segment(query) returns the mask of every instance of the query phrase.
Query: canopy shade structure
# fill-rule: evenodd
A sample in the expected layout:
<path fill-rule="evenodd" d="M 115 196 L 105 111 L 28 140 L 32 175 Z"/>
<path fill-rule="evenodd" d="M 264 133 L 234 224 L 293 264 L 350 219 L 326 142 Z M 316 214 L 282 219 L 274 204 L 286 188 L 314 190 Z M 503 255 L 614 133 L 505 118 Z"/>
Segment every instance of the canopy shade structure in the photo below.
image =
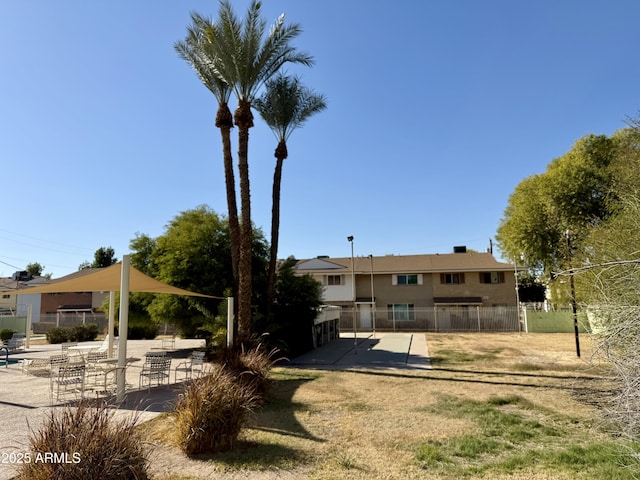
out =
<path fill-rule="evenodd" d="M 121 287 L 122 263 L 120 262 L 109 267 L 105 267 L 89 274 L 65 280 L 55 281 L 39 286 L 16 291 L 17 294 L 30 294 L 47 293 L 120 291 Z M 222 298 L 189 291 L 163 283 L 144 274 L 130 265 L 129 292 L 135 292 L 158 293 L 191 296 L 218 299 Z"/>

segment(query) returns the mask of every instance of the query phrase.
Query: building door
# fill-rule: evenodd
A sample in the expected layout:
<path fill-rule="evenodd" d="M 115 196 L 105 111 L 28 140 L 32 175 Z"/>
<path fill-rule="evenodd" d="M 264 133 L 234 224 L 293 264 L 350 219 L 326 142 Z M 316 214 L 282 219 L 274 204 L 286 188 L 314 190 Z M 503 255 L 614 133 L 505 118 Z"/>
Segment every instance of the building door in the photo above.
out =
<path fill-rule="evenodd" d="M 372 310 L 370 304 L 358 304 L 359 320 L 359 327 L 361 330 L 370 331 L 372 328 Z"/>

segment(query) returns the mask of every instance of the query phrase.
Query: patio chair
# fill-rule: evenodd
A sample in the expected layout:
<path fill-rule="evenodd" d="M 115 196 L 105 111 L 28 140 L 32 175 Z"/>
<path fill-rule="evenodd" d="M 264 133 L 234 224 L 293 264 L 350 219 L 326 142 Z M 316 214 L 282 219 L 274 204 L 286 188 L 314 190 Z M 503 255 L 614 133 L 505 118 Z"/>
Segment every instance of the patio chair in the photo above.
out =
<path fill-rule="evenodd" d="M 24 350 L 25 348 L 24 344 L 26 339 L 26 335 L 21 333 L 13 333 L 10 339 L 6 340 L 4 344 L 8 352 L 14 352 L 20 350 Z"/>
<path fill-rule="evenodd" d="M 174 335 L 170 337 L 161 338 L 161 348 L 166 349 L 175 349 L 175 345 L 176 339 L 175 335 Z"/>
<path fill-rule="evenodd" d="M 73 394 L 75 399 L 84 397 L 85 385 L 85 380 L 86 366 L 83 364 L 69 364 L 60 368 L 57 374 L 51 376 L 50 391 L 51 402 L 53 403 L 54 397 L 57 402 L 63 395 Z"/>
<path fill-rule="evenodd" d="M 195 372 L 199 376 L 204 375 L 205 367 L 205 363 L 204 358 L 206 353 L 202 351 L 193 351 L 189 359 L 185 361 L 179 363 L 176 367 L 175 372 L 174 381 L 177 382 L 177 376 L 179 372 L 183 372 L 185 375 L 185 380 L 190 379 Z"/>
<path fill-rule="evenodd" d="M 147 357 L 140 373 L 139 382 L 139 388 L 143 388 L 145 381 L 150 389 L 152 382 L 159 386 L 165 383 L 169 384 L 170 376 L 171 358 L 164 356 L 147 356 Z"/>
<path fill-rule="evenodd" d="M 145 353 L 145 362 L 147 359 L 154 358 L 163 358 L 167 356 L 167 352 L 166 351 L 158 350 L 153 350 Z"/>
<path fill-rule="evenodd" d="M 99 362 L 107 359 L 107 352 L 105 351 L 100 352 L 96 351 L 91 351 L 86 354 L 84 359 L 86 364 L 86 371 L 87 381 L 89 384 L 94 377 L 98 377 L 102 376 L 106 365 Z"/>
<path fill-rule="evenodd" d="M 36 358 L 34 359 L 26 359 L 22 361 L 21 365 L 21 369 L 22 373 L 34 376 L 41 377 L 49 378 L 51 370 L 50 369 L 50 362 L 49 358 Z"/>
<path fill-rule="evenodd" d="M 77 342 L 65 342 L 61 344 L 61 353 L 64 355 L 68 355 L 70 346 L 71 347 L 75 347 L 79 345 L 78 344 Z"/>
<path fill-rule="evenodd" d="M 59 354 L 55 354 L 48 357 L 49 364 L 49 368 L 51 375 L 57 374 L 58 370 L 69 364 L 71 361 L 69 357 L 65 355 Z"/>
<path fill-rule="evenodd" d="M 127 358 L 124 367 L 119 367 L 115 362 L 98 363 L 96 368 L 87 376 L 85 387 L 86 390 L 91 390 L 97 395 L 109 396 L 114 394 L 117 390 L 117 384 L 118 372 L 122 372 L 126 380 L 126 370 L 130 364 L 138 359 L 132 358 Z"/>

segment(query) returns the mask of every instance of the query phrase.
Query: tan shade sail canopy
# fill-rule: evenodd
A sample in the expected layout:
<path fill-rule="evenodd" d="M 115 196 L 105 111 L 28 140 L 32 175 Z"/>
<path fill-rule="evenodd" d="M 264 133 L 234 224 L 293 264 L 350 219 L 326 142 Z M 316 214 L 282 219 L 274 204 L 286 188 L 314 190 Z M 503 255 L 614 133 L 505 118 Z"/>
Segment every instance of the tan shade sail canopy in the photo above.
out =
<path fill-rule="evenodd" d="M 88 274 L 64 280 L 54 281 L 44 285 L 17 291 L 16 294 L 59 293 L 68 292 L 94 292 L 119 291 L 121 287 L 121 278 L 122 264 L 120 262 L 109 267 L 103 268 Z M 129 280 L 129 292 L 160 293 L 220 299 L 222 298 L 189 291 L 166 284 L 148 276 L 131 266 Z"/>

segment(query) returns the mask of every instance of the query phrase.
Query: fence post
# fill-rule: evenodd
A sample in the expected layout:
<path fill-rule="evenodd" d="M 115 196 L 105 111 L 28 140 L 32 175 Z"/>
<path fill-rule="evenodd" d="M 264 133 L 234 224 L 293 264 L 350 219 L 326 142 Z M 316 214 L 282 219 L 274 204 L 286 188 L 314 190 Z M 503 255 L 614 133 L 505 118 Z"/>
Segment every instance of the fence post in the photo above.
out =
<path fill-rule="evenodd" d="M 480 311 L 480 307 L 478 306 L 476 306 L 477 312 L 478 331 L 479 332 L 481 332 L 481 326 Z"/>
<path fill-rule="evenodd" d="M 527 311 L 526 306 L 523 306 L 522 308 L 523 312 L 524 328 L 525 333 L 528 333 L 527 313 Z"/>
<path fill-rule="evenodd" d="M 434 325 L 435 331 L 437 334 L 438 330 L 438 319 L 437 310 L 437 306 L 434 305 L 433 310 L 434 308 Z"/>
<path fill-rule="evenodd" d="M 26 337 L 25 344 L 25 348 L 30 348 L 30 341 L 32 325 L 32 304 L 28 304 L 27 309 L 27 315 L 25 325 L 25 333 Z"/>

